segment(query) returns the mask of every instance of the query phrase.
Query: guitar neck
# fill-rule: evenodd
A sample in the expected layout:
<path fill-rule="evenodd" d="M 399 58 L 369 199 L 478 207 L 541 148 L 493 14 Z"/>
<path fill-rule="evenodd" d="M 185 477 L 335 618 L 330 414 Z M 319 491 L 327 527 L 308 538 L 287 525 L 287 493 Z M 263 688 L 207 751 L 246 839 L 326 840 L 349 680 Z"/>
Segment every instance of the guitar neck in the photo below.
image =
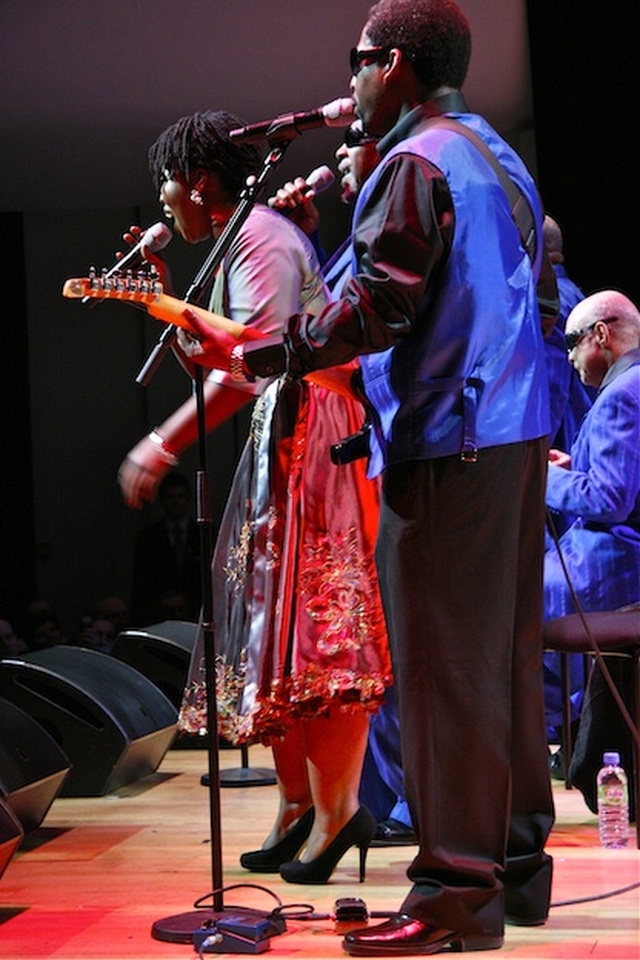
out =
<path fill-rule="evenodd" d="M 187 315 L 189 311 L 196 313 L 202 321 L 214 329 L 221 330 L 241 340 L 255 339 L 262 338 L 263 334 L 256 330 L 245 326 L 222 315 L 214 313 L 198 306 L 165 294 L 160 294 L 145 306 L 147 311 L 156 318 L 194 332 Z"/>
<path fill-rule="evenodd" d="M 193 311 L 211 328 L 223 331 L 242 341 L 263 339 L 266 335 L 254 327 L 248 327 L 228 318 L 163 293 L 160 283 L 144 280 L 131 280 L 111 279 L 107 281 L 97 277 L 68 279 L 64 284 L 62 293 L 65 298 L 110 300 L 141 305 L 153 317 L 195 333 L 188 317 L 189 311 Z M 307 374 L 304 379 L 353 399 L 351 386 L 352 364 Z"/>
<path fill-rule="evenodd" d="M 64 283 L 62 294 L 65 298 L 80 299 L 86 298 L 105 300 L 115 300 L 120 302 L 137 304 L 144 307 L 149 314 L 158 319 L 194 332 L 188 318 L 188 311 L 195 312 L 204 323 L 215 329 L 221 330 L 241 340 L 257 339 L 263 336 L 258 330 L 243 325 L 224 316 L 212 312 L 163 293 L 159 284 L 140 282 L 136 281 L 130 284 L 114 281 L 107 283 L 91 278 L 71 278 Z"/>

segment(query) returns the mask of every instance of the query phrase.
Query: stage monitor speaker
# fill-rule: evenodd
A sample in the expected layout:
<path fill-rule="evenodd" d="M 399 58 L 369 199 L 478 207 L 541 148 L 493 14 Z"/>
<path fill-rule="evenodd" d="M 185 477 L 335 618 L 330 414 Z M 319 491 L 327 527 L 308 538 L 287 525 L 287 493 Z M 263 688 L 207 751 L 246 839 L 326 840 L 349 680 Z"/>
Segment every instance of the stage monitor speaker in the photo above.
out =
<path fill-rule="evenodd" d="M 97 796 L 109 793 L 155 771 L 175 736 L 177 716 L 176 708 L 159 689 L 140 672 L 109 655 L 78 647 L 61 645 L 0 662 L 0 695 L 25 711 L 50 733 L 71 760 L 72 771 L 61 792 L 67 796 Z"/>
<path fill-rule="evenodd" d="M 0 699 L 0 796 L 18 818 L 25 832 L 29 832 L 39 826 L 70 773 L 71 765 L 67 756 L 53 737 L 35 720 L 22 709 L 5 699 Z"/>
<path fill-rule="evenodd" d="M 199 625 L 193 622 L 168 620 L 154 625 L 124 630 L 119 634 L 112 649 L 113 656 L 135 668 L 155 684 L 179 710 L 182 699 L 192 653 L 195 643 Z"/>
<path fill-rule="evenodd" d="M 24 837 L 24 832 L 20 822 L 12 810 L 4 800 L 0 799 L 0 878 L 1 878 L 8 864 Z"/>

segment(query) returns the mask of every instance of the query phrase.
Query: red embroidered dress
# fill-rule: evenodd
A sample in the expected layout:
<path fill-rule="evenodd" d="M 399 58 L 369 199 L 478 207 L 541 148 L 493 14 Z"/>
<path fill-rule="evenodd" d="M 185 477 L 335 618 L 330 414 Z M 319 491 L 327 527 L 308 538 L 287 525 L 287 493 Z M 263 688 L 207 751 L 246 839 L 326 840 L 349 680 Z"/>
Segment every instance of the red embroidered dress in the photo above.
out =
<path fill-rule="evenodd" d="M 324 386 L 282 378 L 270 384 L 255 404 L 250 435 L 238 466 L 216 544 L 212 566 L 218 721 L 220 735 L 233 742 L 260 740 L 267 743 L 281 736 L 297 716 L 316 716 L 334 702 L 375 711 L 391 681 L 391 668 L 374 560 L 378 520 L 378 485 L 365 477 L 366 461 L 336 467 L 330 460 L 330 445 L 361 428 L 364 412 L 360 403 Z M 214 290 L 213 308 L 270 332 L 298 310 L 318 310 L 326 301 L 326 289 L 320 288 L 302 237 L 282 215 L 257 207 L 228 254 Z M 207 728 L 203 635 L 194 652 L 179 719 L 182 731 L 204 733 Z M 265 323 L 265 304 L 271 304 L 270 316 Z"/>
<path fill-rule="evenodd" d="M 365 477 L 365 460 L 337 467 L 330 462 L 329 445 L 361 427 L 362 407 L 330 390 L 311 384 L 283 380 L 272 384 L 256 403 L 250 436 L 238 466 L 213 558 L 213 604 L 219 733 L 232 742 L 259 740 L 267 743 L 282 735 L 295 718 L 318 715 L 332 702 L 375 710 L 392 678 L 373 554 L 377 526 L 378 487 Z M 180 727 L 188 732 L 205 732 L 207 723 L 202 639 L 193 659 L 192 675 L 181 710 Z"/>

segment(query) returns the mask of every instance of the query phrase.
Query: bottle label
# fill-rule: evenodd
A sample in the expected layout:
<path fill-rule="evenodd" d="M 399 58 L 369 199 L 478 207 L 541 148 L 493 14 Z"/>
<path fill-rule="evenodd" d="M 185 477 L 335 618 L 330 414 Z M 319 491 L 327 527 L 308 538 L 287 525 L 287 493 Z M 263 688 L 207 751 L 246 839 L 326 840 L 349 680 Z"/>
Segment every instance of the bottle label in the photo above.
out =
<path fill-rule="evenodd" d="M 598 797 L 599 801 L 611 805 L 617 805 L 622 806 L 626 801 L 626 791 L 623 785 L 608 784 L 599 788 L 598 793 Z"/>

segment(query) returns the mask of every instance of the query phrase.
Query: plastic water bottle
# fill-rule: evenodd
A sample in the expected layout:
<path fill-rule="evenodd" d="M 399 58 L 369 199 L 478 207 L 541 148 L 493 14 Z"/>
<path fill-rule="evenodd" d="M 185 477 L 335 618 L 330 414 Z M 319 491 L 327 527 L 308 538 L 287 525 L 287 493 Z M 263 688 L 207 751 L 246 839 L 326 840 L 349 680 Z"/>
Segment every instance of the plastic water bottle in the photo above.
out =
<path fill-rule="evenodd" d="M 603 765 L 597 776 L 597 798 L 600 841 L 604 848 L 622 848 L 627 845 L 629 833 L 628 790 L 627 776 L 620 765 L 620 756 L 618 752 L 610 751 L 603 754 Z"/>

